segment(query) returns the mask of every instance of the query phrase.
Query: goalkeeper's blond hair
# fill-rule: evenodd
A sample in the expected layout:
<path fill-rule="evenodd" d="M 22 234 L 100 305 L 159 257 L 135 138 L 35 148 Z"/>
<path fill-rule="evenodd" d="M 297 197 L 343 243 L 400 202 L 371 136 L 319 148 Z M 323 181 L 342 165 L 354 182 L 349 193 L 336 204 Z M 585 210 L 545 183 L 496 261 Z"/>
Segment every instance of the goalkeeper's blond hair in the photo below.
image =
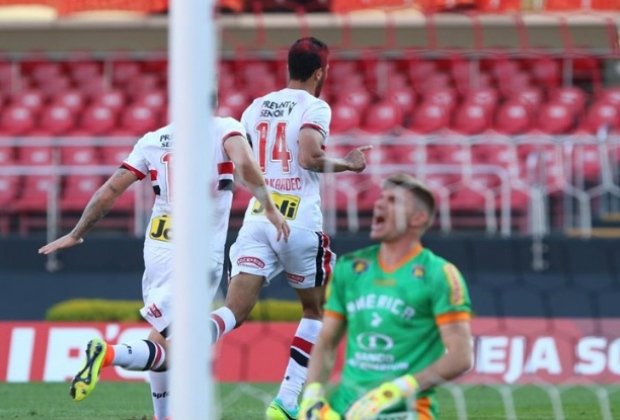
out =
<path fill-rule="evenodd" d="M 429 228 L 434 222 L 436 207 L 436 203 L 434 195 L 428 187 L 420 180 L 406 173 L 397 173 L 387 178 L 384 183 L 384 188 L 388 188 L 397 186 L 405 189 L 411 192 L 415 198 L 418 205 L 424 209 L 428 214 L 428 220 L 424 230 Z"/>

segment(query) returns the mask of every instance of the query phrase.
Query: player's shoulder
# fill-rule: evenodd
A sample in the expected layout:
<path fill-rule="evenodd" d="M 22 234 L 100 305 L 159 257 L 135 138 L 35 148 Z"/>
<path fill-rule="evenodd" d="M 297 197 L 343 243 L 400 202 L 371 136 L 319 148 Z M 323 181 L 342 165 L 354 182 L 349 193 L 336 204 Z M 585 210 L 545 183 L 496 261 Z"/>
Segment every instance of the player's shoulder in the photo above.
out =
<path fill-rule="evenodd" d="M 245 135 L 245 130 L 242 124 L 236 119 L 232 117 L 223 117 L 215 116 L 215 122 L 216 128 L 219 129 L 222 134 L 223 135 L 227 134 L 231 132 L 237 132 L 242 135 Z"/>
<path fill-rule="evenodd" d="M 427 270 L 442 273 L 446 273 L 446 271 L 453 272 L 459 272 L 458 268 L 450 261 L 443 257 L 438 255 L 428 248 L 424 248 L 423 252 L 424 254 L 425 265 Z"/>
<path fill-rule="evenodd" d="M 138 144 L 146 146 L 158 146 L 166 148 L 172 147 L 173 138 L 173 134 L 172 125 L 168 124 L 155 130 L 146 133 L 138 140 Z"/>

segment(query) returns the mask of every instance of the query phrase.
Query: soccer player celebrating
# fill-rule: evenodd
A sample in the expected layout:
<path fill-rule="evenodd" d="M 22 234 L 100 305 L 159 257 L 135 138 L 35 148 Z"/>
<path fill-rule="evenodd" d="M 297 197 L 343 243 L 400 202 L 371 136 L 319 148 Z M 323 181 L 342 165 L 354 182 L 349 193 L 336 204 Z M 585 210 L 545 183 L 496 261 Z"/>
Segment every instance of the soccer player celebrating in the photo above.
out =
<path fill-rule="evenodd" d="M 409 175 L 400 174 L 389 177 L 385 182 L 380 196 L 375 203 L 370 236 L 381 243 L 340 257 L 328 287 L 323 326 L 310 360 L 307 385 L 301 402 L 300 419 L 329 420 L 343 417 L 348 420 L 375 419 L 378 415 L 406 411 L 417 413 L 416 419 L 432 420 L 437 418 L 437 405 L 434 395 L 435 386 L 462 374 L 472 367 L 472 339 L 470 329 L 470 302 L 466 285 L 457 268 L 421 245 L 421 237 L 432 223 L 435 206 L 434 196 L 425 186 Z M 337 346 L 346 332 L 346 354 L 341 381 L 329 399 L 324 395 L 324 386 L 332 369 Z"/>
<path fill-rule="evenodd" d="M 321 327 L 324 288 L 336 259 L 329 246 L 329 238 L 322 230 L 318 173 L 350 171 L 361 172 L 366 166 L 364 152 L 368 147 L 355 148 L 342 159 L 325 155 L 324 148 L 328 135 L 331 111 L 327 103 L 318 98 L 328 71 L 328 46 L 314 38 L 301 38 L 290 47 L 288 57 L 289 82 L 287 88 L 266 95 L 255 100 L 244 112 L 242 121 L 252 142 L 254 153 L 276 204 L 291 226 L 291 232 L 288 242 L 278 241 L 273 231 L 269 230 L 263 207 L 254 200 L 250 201 L 238 238 L 231 248 L 232 277 L 228 290 L 225 305 L 212 313 L 212 325 L 214 341 L 241 324 L 246 319 L 256 302 L 262 287 L 283 270 L 290 285 L 295 289 L 303 309 L 303 315 L 291 344 L 289 362 L 278 394 L 267 410 L 267 419 L 293 419 L 297 417 L 298 401 L 306 376 L 309 353 Z"/>
<path fill-rule="evenodd" d="M 155 418 L 161 420 L 168 418 L 167 364 L 166 359 L 167 343 L 170 338 L 172 288 L 172 248 L 174 244 L 171 237 L 172 216 L 171 163 L 174 146 L 173 126 L 169 125 L 156 131 L 148 133 L 137 142 L 129 156 L 103 186 L 98 189 L 88 203 L 79 221 L 70 233 L 40 248 L 38 253 L 47 254 L 82 243 L 85 235 L 112 207 L 118 197 L 134 182 L 147 178 L 151 181 L 155 196 L 150 222 L 145 235 L 144 252 L 145 270 L 142 281 L 144 306 L 140 312 L 153 328 L 147 340 L 141 340 L 115 345 L 108 344 L 100 339 L 93 339 L 87 345 L 84 365 L 74 378 L 70 390 L 72 398 L 79 401 L 87 397 L 96 386 L 101 368 L 112 365 L 130 370 L 149 371 Z M 267 191 L 264 179 L 258 166 L 254 159 L 243 128 L 239 122 L 231 118 L 214 118 L 215 139 L 204 139 L 213 145 L 212 152 L 217 164 L 212 168 L 195 168 L 213 171 L 214 214 L 215 234 L 213 239 L 217 246 L 213 255 L 209 256 L 215 268 L 208 279 L 211 297 L 215 294 L 221 278 L 224 259 L 224 249 L 232 200 L 233 173 L 234 169 L 264 208 L 265 218 L 277 228 L 271 228 L 275 237 L 287 239 L 290 231 L 286 221 L 275 205 Z"/>

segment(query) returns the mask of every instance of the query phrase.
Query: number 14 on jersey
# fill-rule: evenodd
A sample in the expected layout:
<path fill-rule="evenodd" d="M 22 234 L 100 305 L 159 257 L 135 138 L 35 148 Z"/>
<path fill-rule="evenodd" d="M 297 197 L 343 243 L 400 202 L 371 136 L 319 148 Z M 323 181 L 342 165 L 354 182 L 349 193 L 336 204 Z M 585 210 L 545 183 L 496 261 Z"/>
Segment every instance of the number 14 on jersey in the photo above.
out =
<path fill-rule="evenodd" d="M 270 129 L 272 126 L 269 122 L 263 121 L 257 124 L 256 129 L 258 133 L 258 155 L 259 165 L 263 173 L 267 174 L 267 151 L 270 147 L 270 162 L 280 162 L 283 173 L 290 173 L 290 163 L 292 159 L 291 152 L 287 149 L 286 134 L 286 122 L 276 122 L 275 140 L 271 146 L 269 137 Z"/>

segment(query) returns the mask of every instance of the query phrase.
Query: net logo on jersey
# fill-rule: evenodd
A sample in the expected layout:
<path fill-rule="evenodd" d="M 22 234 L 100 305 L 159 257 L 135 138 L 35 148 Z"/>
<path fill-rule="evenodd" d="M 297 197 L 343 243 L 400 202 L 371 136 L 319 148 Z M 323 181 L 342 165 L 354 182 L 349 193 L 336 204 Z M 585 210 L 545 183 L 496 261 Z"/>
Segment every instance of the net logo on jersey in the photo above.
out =
<path fill-rule="evenodd" d="M 359 334 L 356 338 L 357 345 L 363 350 L 368 351 L 386 351 L 392 349 L 394 345 L 394 341 L 391 337 L 384 334 L 377 333 L 371 332 L 364 332 L 366 333 Z"/>
<path fill-rule="evenodd" d="M 275 205 L 286 219 L 293 220 L 297 217 L 297 211 L 301 200 L 298 196 L 285 194 L 281 194 L 276 192 L 270 192 Z M 260 202 L 256 200 L 252 210 L 252 214 L 256 215 L 264 213 L 264 208 Z"/>
<path fill-rule="evenodd" d="M 151 226 L 149 230 L 149 238 L 159 241 L 165 242 L 169 242 L 171 239 L 171 230 L 172 220 L 170 216 L 166 215 L 155 217 L 152 219 Z"/>

